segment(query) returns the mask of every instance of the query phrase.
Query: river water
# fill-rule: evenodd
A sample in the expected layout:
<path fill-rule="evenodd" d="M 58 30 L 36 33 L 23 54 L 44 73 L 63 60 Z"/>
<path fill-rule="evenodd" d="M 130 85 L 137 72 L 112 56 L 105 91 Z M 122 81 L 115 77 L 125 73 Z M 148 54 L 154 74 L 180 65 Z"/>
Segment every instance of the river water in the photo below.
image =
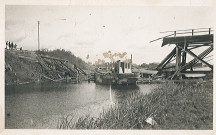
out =
<path fill-rule="evenodd" d="M 99 85 L 94 83 L 90 83 L 84 82 L 80 84 L 61 83 L 43 82 L 44 83 L 39 82 L 37 83 L 18 85 L 11 85 L 5 87 L 5 128 L 10 129 L 18 128 L 37 129 L 47 129 L 45 128 L 53 129 L 57 128 L 58 122 L 61 118 L 71 114 L 74 117 L 78 117 L 83 116 L 88 114 L 93 116 L 97 116 L 102 110 L 108 108 L 112 104 L 119 100 L 124 100 L 131 93 L 135 91 L 139 91 L 143 94 L 147 94 L 151 92 L 157 85 L 149 84 L 140 84 L 136 86 L 119 86 Z"/>

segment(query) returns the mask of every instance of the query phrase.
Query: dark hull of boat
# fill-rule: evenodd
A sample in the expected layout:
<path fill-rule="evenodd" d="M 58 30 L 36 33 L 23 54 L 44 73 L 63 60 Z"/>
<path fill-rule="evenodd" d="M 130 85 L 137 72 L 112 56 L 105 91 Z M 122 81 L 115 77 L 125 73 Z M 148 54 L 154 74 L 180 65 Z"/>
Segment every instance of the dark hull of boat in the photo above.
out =
<path fill-rule="evenodd" d="M 126 85 L 136 85 L 137 81 L 139 77 L 139 75 L 138 74 L 130 73 L 121 74 L 109 73 L 105 73 L 95 72 L 95 81 L 96 83 L 105 84 L 111 84 Z"/>
<path fill-rule="evenodd" d="M 112 83 L 113 79 L 114 79 L 113 75 L 109 73 L 105 73 L 95 72 L 94 75 L 94 79 L 96 83 L 104 84 L 108 84 Z"/>

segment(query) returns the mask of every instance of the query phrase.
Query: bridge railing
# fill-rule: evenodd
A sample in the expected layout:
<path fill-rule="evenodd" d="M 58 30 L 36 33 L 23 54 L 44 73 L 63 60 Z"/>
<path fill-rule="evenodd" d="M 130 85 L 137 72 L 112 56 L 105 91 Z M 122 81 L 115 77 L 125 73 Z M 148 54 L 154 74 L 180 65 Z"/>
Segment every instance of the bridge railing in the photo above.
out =
<path fill-rule="evenodd" d="M 166 36 L 150 41 L 150 43 L 164 38 L 169 37 L 177 37 L 178 34 L 178 36 L 189 34 L 186 36 L 190 36 L 199 35 L 202 33 L 203 36 L 204 34 L 207 35 L 213 34 L 213 28 L 199 28 L 195 29 L 189 29 L 183 30 L 169 31 L 164 31 L 159 33 L 173 33 Z"/>
<path fill-rule="evenodd" d="M 170 32 L 174 34 L 172 34 L 174 37 L 178 35 L 176 34 L 180 35 L 179 34 L 181 35 L 182 34 L 191 34 L 191 36 L 194 36 L 196 32 L 197 33 L 209 34 L 210 36 L 211 32 L 212 34 L 213 28 L 199 28 L 197 29 L 191 29 L 183 30 L 169 31 L 159 32 L 162 33 L 170 33 Z"/>

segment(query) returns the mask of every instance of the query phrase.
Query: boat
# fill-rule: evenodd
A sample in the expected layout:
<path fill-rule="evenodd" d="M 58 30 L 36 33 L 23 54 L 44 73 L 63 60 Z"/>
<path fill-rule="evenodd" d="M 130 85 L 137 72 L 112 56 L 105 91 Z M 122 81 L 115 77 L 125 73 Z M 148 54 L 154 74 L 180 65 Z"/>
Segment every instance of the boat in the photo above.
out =
<path fill-rule="evenodd" d="M 108 70 L 108 68 L 98 68 L 95 71 L 95 82 L 101 84 L 109 84 L 126 85 L 136 85 L 137 81 L 138 80 L 140 76 L 139 73 L 132 73 L 132 63 L 130 62 L 123 62 L 119 60 L 114 63 L 114 67 L 109 68 L 111 70 Z"/>

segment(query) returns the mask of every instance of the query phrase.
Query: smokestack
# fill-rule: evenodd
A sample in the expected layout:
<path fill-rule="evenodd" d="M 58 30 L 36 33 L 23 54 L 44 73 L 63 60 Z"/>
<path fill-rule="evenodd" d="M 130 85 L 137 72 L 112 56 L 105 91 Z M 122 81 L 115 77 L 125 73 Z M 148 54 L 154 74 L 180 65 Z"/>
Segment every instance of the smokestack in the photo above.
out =
<path fill-rule="evenodd" d="M 131 55 L 131 65 L 132 63 L 132 53 Z"/>

